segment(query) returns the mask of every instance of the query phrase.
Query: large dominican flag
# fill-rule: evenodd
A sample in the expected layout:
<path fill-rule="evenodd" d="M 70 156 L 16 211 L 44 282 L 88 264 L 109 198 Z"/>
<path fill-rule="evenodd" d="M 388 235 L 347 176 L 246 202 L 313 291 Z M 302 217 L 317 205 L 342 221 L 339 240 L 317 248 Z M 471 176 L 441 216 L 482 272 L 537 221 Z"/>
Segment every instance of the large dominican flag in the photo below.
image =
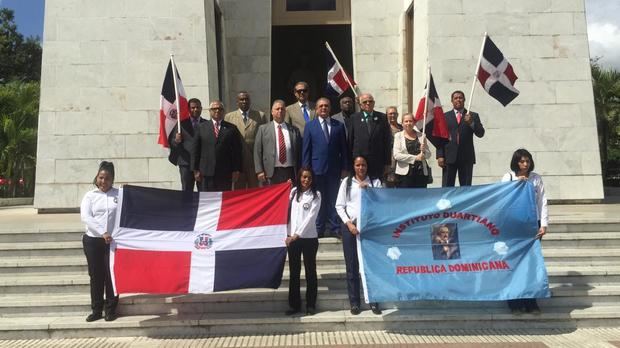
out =
<path fill-rule="evenodd" d="M 287 232 L 287 223 L 289 183 L 262 188 L 238 191 L 189 193 L 177 191 L 125 185 L 120 189 L 115 229 L 112 235 L 114 241 L 110 259 L 116 293 L 164 293 L 169 294 L 202 293 L 247 288 L 279 288 L 286 255 L 285 239 Z"/>
<path fill-rule="evenodd" d="M 182 121 L 189 118 L 189 110 L 187 97 L 180 77 L 176 67 L 171 59 L 167 68 L 162 88 L 160 99 L 160 126 L 158 143 L 165 147 L 169 147 L 168 138 L 174 127 L 178 123 L 177 116 Z M 181 111 L 177 110 L 177 96 L 179 100 L 178 104 Z M 175 77 L 176 79 L 176 92 L 175 89 Z"/>
<path fill-rule="evenodd" d="M 349 81 L 355 88 L 356 84 L 353 79 L 337 62 L 331 51 L 328 50 L 326 53 L 326 57 L 328 70 L 327 75 L 327 82 L 326 91 L 328 95 L 340 95 L 350 88 Z M 346 82 L 348 78 L 349 82 Z"/>
<path fill-rule="evenodd" d="M 521 93 L 514 87 L 515 82 L 518 78 L 514 72 L 512 67 L 499 49 L 487 35 L 484 44 L 482 56 L 477 76 L 479 81 L 487 92 L 504 106 L 508 104 Z"/>
<path fill-rule="evenodd" d="M 535 238 L 538 230 L 535 197 L 533 185 L 526 181 L 515 181 L 507 183 L 451 188 L 419 189 L 362 189 L 361 207 L 359 255 L 366 302 L 382 302 L 416 300 L 457 300 L 492 301 L 525 298 L 542 298 L 550 296 L 548 280 L 539 240 Z"/>
<path fill-rule="evenodd" d="M 424 93 L 420 100 L 414 117 L 416 124 L 416 126 L 420 131 L 424 128 L 425 133 L 428 137 L 429 141 L 436 147 L 441 147 L 449 140 L 449 134 L 444 114 L 437 90 L 436 90 L 432 74 L 429 74 L 430 77 L 425 88 Z M 424 114 L 425 106 L 426 108 L 426 119 Z"/>

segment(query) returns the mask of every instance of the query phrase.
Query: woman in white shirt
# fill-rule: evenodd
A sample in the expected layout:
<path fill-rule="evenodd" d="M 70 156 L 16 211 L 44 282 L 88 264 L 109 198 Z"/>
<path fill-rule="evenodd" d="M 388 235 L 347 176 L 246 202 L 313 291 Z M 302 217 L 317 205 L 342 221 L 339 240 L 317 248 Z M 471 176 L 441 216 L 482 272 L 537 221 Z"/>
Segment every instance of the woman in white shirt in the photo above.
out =
<path fill-rule="evenodd" d="M 86 319 L 87 323 L 103 318 L 102 313 L 105 308 L 105 321 L 112 321 L 116 319 L 116 307 L 119 299 L 114 293 L 109 267 L 109 259 L 110 243 L 112 239 L 111 234 L 113 229 L 118 199 L 118 190 L 112 186 L 114 181 L 114 166 L 112 162 L 103 161 L 100 165 L 97 174 L 94 179 L 93 183 L 97 188 L 86 193 L 82 201 L 80 211 L 82 221 L 86 226 L 86 232 L 83 236 L 83 248 L 87 259 L 90 281 L 91 303 L 92 312 Z M 104 302 L 104 291 L 107 299 Z"/>
<path fill-rule="evenodd" d="M 513 154 L 510 165 L 511 171 L 505 174 L 502 178 L 502 182 L 521 180 L 526 180 L 532 183 L 534 189 L 537 208 L 537 214 L 539 229 L 536 238 L 541 239 L 547 233 L 548 223 L 548 216 L 547 199 L 545 193 L 544 185 L 541 176 L 534 172 L 534 162 L 531 153 L 525 149 L 518 149 Z M 517 299 L 508 301 L 508 305 L 512 312 L 516 314 L 524 312 L 531 313 L 540 313 L 540 310 L 535 299 Z"/>
<path fill-rule="evenodd" d="M 321 194 L 316 190 L 313 179 L 314 175 L 310 167 L 301 167 L 296 178 L 295 185 L 290 194 L 290 218 L 289 231 L 286 243 L 288 250 L 290 277 L 288 302 L 290 307 L 285 314 L 292 315 L 301 312 L 300 279 L 302 254 L 303 258 L 306 280 L 306 315 L 312 315 L 316 313 L 317 286 L 316 256 L 318 249 L 318 234 L 316 228 L 316 221 L 321 205 Z"/>
<path fill-rule="evenodd" d="M 426 140 L 422 133 L 415 130 L 414 127 L 415 122 L 413 114 L 408 113 L 403 116 L 403 131 L 399 132 L 394 135 L 393 150 L 393 158 L 396 162 L 395 173 L 397 176 L 400 188 L 426 188 L 429 180 L 428 175 L 424 175 L 423 165 L 426 163 L 426 159 L 431 157 L 431 153 L 427 145 Z"/>
<path fill-rule="evenodd" d="M 366 158 L 362 156 L 356 156 L 353 163 L 354 174 L 342 180 L 339 190 L 336 202 L 336 210 L 340 218 L 346 226 L 346 230 L 342 233 L 342 242 L 346 265 L 348 294 L 351 308 L 350 310 L 351 314 L 356 315 L 360 314 L 360 276 L 358 259 L 357 254 L 357 236 L 360 232 L 357 228 L 361 203 L 361 190 L 370 187 L 382 187 L 382 182 L 378 179 L 373 179 L 367 176 L 367 170 L 368 167 Z M 370 306 L 373 313 L 378 315 L 382 313 L 377 303 L 371 303 Z"/>

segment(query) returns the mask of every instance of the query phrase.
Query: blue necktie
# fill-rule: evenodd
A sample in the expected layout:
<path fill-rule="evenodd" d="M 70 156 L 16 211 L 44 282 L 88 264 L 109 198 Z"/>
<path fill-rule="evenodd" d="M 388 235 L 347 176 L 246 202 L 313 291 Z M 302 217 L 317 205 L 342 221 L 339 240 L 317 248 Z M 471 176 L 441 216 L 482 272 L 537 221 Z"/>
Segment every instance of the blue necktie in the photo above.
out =
<path fill-rule="evenodd" d="M 308 112 L 305 103 L 302 107 L 303 112 L 305 121 L 308 122 L 310 121 L 309 113 Z"/>
<path fill-rule="evenodd" d="M 325 137 L 326 141 L 329 142 L 329 132 L 327 124 L 327 120 L 323 120 L 322 125 L 323 132 Z"/>

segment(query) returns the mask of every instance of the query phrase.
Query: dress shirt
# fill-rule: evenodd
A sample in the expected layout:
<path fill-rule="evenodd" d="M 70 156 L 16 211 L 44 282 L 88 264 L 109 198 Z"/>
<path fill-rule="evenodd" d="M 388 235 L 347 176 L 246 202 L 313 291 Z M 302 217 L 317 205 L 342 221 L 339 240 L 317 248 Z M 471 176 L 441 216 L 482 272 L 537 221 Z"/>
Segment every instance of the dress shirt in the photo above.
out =
<path fill-rule="evenodd" d="M 328 117 L 324 119 L 322 117 L 318 117 L 320 121 L 321 130 L 323 130 L 323 123 L 326 122 L 327 122 L 327 126 L 329 135 L 331 136 L 332 131 L 331 127 L 331 119 L 332 118 Z"/>
<path fill-rule="evenodd" d="M 276 148 L 276 156 L 275 167 L 292 167 L 294 162 L 293 155 L 292 146 L 289 131 L 286 122 L 278 123 L 274 121 L 275 138 Z M 283 164 L 278 160 L 280 151 L 279 149 L 278 128 L 279 125 L 281 125 L 285 143 L 286 147 L 286 162 Z"/>
<path fill-rule="evenodd" d="M 321 204 L 321 197 L 320 192 L 317 192 L 317 196 L 315 199 L 312 190 L 307 190 L 300 195 L 300 201 L 298 202 L 295 196 L 297 188 L 293 188 L 290 194 L 291 206 L 291 210 L 289 230 L 289 235 L 299 235 L 300 238 L 317 238 L 318 234 L 316 228 L 316 221 Z"/>
<path fill-rule="evenodd" d="M 116 211 L 118 199 L 118 189 L 112 187 L 107 192 L 103 192 L 97 189 L 87 192 L 81 203 L 80 213 L 82 222 L 86 224 L 86 234 L 91 237 L 101 238 L 106 231 L 111 234 L 114 227 Z"/>
<path fill-rule="evenodd" d="M 548 213 L 547 200 L 544 187 L 543 181 L 541 176 L 534 172 L 530 172 L 528 177 L 528 181 L 531 182 L 534 188 L 535 192 L 537 207 L 537 217 L 540 222 L 541 227 L 548 227 Z M 504 182 L 513 181 L 517 180 L 517 176 L 515 172 L 511 171 L 503 176 L 501 181 Z"/>
<path fill-rule="evenodd" d="M 354 176 L 352 179 L 349 196 L 346 195 L 347 183 L 348 178 L 344 178 L 341 182 L 335 205 L 337 213 L 343 222 L 346 223 L 349 221 L 358 221 L 361 204 L 361 194 L 360 183 Z M 378 179 L 374 179 L 371 184 L 371 179 L 367 176 L 363 182 L 367 183 L 369 187 L 382 187 L 382 182 Z"/>

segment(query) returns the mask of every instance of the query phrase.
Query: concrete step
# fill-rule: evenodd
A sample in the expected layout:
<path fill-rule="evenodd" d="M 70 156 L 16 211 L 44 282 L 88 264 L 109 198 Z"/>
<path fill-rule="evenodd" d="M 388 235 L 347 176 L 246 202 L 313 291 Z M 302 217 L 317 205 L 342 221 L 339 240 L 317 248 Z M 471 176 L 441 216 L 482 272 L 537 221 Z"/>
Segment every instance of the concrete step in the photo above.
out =
<path fill-rule="evenodd" d="M 620 247 L 620 232 L 585 232 L 563 233 L 550 232 L 544 236 L 542 243 L 543 248 L 605 248 L 616 248 Z"/>
<path fill-rule="evenodd" d="M 249 289 L 208 294 L 168 295 L 124 294 L 120 299 L 119 313 L 126 315 L 134 315 L 200 313 L 265 312 L 285 311 L 288 307 L 288 287 L 282 287 L 278 289 Z M 41 316 L 57 316 L 79 314 L 87 314 L 90 310 L 90 298 L 88 293 L 74 293 L 12 294 L 0 295 L 0 317 Z M 620 284 L 592 286 L 564 286 L 557 284 L 551 284 L 552 299 L 540 299 L 540 303 L 547 307 L 564 307 L 585 308 L 595 306 L 616 306 L 620 297 Z M 428 309 L 478 308 L 482 305 L 486 308 L 506 307 L 504 301 L 479 302 L 475 301 L 426 301 L 416 301 L 381 303 L 382 308 L 394 308 L 409 309 L 413 308 Z M 345 289 L 330 289 L 326 287 L 319 287 L 317 307 L 320 311 L 349 309 L 347 293 Z M 302 287 L 302 299 L 306 291 Z"/>
<path fill-rule="evenodd" d="M 620 264 L 620 248 L 580 248 L 576 249 L 558 248 L 551 248 L 543 247 L 542 252 L 546 262 L 551 262 L 555 261 L 562 262 L 579 261 L 583 262 L 600 261 L 607 261 L 611 263 Z"/>
<path fill-rule="evenodd" d="M 112 322 L 99 321 L 88 323 L 84 322 L 85 316 L 39 317 L 0 318 L 0 335 L 5 339 L 34 339 L 79 337 L 146 336 L 150 337 L 195 335 L 210 336 L 255 334 L 268 332 L 273 334 L 280 333 L 385 330 L 442 329 L 526 329 L 592 327 L 613 327 L 620 324 L 620 306 L 609 306 L 578 309 L 570 307 L 546 308 L 542 306 L 542 313 L 538 315 L 531 314 L 513 315 L 505 308 L 476 308 L 452 309 L 448 311 L 438 311 L 434 309 L 385 309 L 382 315 L 373 315 L 368 309 L 356 316 L 351 315 L 348 310 L 320 312 L 313 316 L 285 316 L 280 312 L 206 313 L 165 315 L 124 316 Z"/>
<path fill-rule="evenodd" d="M 620 232 L 620 222 L 597 222 L 595 221 L 583 223 L 584 222 L 557 222 L 562 219 L 557 219 L 552 218 L 549 225 L 549 229 L 550 233 L 566 233 L 599 232 Z"/>
<path fill-rule="evenodd" d="M 45 242 L 30 242 L 0 243 L 0 255 L 2 258 L 9 257 L 32 258 L 36 258 L 44 256 L 66 256 L 83 255 L 83 249 L 81 240 L 75 241 Z"/>
<path fill-rule="evenodd" d="M 72 241 L 80 241 L 84 232 L 84 227 L 80 228 L 69 228 L 37 230 L 33 229 L 18 230 L 8 230 L 0 231 L 0 243 L 13 243 L 36 242 L 49 242 Z"/>

